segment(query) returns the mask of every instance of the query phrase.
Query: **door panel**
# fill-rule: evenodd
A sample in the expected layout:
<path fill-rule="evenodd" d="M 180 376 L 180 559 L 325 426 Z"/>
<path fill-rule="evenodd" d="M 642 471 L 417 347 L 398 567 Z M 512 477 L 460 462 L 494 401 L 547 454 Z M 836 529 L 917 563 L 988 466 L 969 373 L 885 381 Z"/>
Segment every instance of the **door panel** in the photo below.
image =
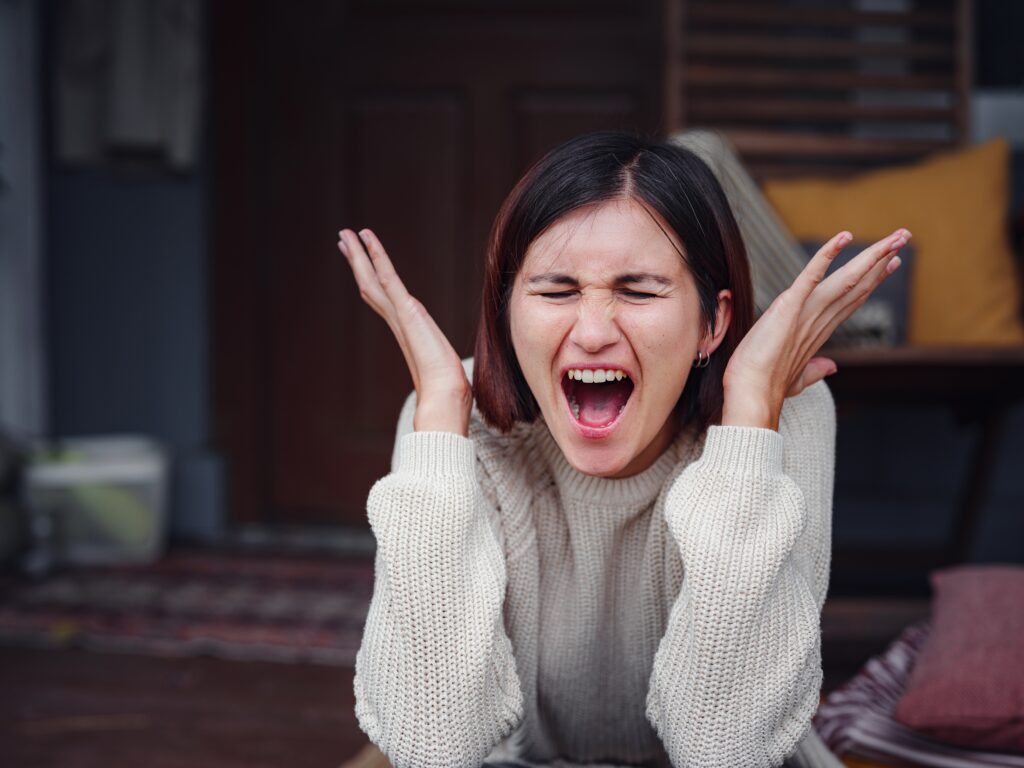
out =
<path fill-rule="evenodd" d="M 398 410 L 413 385 L 400 351 L 385 323 L 360 300 L 348 266 L 335 247 L 337 229 L 370 227 L 380 236 L 410 291 L 423 302 L 462 357 L 472 355 L 486 238 L 501 201 L 527 166 L 556 144 L 582 132 L 613 127 L 656 134 L 660 129 L 660 8 L 657 2 L 502 3 L 497 12 L 483 13 L 478 2 L 304 3 L 302 16 L 285 4 L 218 1 L 213 3 L 214 299 L 217 442 L 229 458 L 231 518 L 236 521 L 365 524 L 365 500 L 371 484 L 388 471 Z"/>

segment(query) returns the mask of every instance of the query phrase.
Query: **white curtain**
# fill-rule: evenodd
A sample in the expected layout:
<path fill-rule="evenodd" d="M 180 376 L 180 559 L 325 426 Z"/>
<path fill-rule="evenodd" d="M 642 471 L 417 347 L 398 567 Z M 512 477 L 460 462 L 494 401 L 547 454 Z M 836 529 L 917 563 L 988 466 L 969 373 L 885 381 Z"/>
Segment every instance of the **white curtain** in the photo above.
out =
<path fill-rule="evenodd" d="M 59 5 L 54 56 L 55 157 L 66 164 L 102 165 L 110 153 L 149 152 L 174 171 L 190 171 L 196 164 L 201 114 L 201 67 L 203 4 L 198 0 L 63 0 Z"/>

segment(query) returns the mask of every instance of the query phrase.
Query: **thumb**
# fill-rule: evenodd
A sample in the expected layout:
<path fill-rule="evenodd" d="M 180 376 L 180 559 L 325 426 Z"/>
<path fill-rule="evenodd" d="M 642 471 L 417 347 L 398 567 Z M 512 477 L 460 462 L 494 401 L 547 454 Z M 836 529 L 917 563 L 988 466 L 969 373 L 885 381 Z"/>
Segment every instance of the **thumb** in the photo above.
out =
<path fill-rule="evenodd" d="M 832 359 L 825 357 L 814 357 L 808 363 L 804 370 L 791 389 L 787 396 L 790 397 L 797 395 L 805 389 L 815 383 L 834 373 L 838 370 L 838 366 Z"/>

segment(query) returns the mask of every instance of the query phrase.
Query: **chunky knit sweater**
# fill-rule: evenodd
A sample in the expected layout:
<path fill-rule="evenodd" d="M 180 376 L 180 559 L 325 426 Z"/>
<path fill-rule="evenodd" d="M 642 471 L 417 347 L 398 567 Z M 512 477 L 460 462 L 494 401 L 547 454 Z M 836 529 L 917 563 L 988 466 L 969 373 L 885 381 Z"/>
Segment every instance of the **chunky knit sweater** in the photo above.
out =
<path fill-rule="evenodd" d="M 503 435 L 487 427 L 474 407 L 468 437 L 448 432 L 411 431 L 416 396 L 411 394 L 402 410 L 390 472 L 368 494 L 368 517 L 377 541 L 374 591 L 355 670 L 356 715 L 360 726 L 397 768 L 478 766 L 486 760 L 516 760 L 526 765 L 630 765 L 714 768 L 839 765 L 810 727 L 821 689 L 820 616 L 829 578 L 835 427 L 834 401 L 823 380 L 784 402 L 779 429 L 712 425 L 702 434 L 683 430 L 651 467 L 629 478 L 613 479 L 584 475 L 569 465 L 542 418 Z"/>

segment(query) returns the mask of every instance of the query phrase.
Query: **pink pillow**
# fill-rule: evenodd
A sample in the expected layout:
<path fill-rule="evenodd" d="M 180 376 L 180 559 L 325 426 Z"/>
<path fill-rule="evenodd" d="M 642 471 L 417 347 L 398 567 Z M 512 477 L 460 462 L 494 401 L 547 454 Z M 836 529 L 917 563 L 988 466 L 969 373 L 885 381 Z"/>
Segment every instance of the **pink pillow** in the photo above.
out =
<path fill-rule="evenodd" d="M 894 711 L 895 720 L 938 741 L 975 748 L 1024 753 L 1024 566 L 1004 565 L 964 565 L 933 571 L 930 576 L 933 592 L 930 632 L 914 666 L 906 688 Z"/>

